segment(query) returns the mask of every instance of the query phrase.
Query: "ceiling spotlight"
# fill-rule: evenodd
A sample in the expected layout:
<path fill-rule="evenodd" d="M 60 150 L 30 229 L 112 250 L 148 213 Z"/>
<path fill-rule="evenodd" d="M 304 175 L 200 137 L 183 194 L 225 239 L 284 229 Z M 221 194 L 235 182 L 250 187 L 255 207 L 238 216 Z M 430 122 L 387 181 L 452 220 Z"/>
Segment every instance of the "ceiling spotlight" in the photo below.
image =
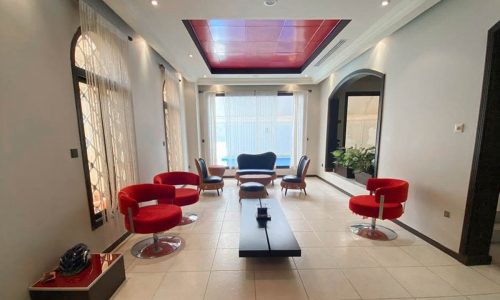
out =
<path fill-rule="evenodd" d="M 158 6 L 159 2 L 156 0 L 152 0 L 151 3 L 153 6 Z"/>
<path fill-rule="evenodd" d="M 304 77 L 308 77 L 307 73 L 306 75 L 305 73 Z"/>
<path fill-rule="evenodd" d="M 188 55 L 190 56 L 188 57 L 193 58 L 193 55 L 191 54 Z"/>
<path fill-rule="evenodd" d="M 204 78 L 208 77 L 206 76 L 208 75 L 203 75 Z"/>
<path fill-rule="evenodd" d="M 390 1 L 389 0 L 385 0 L 381 2 L 381 6 L 383 6 L 384 7 L 389 5 L 390 3 Z"/>
<path fill-rule="evenodd" d="M 274 6 L 277 2 L 277 0 L 264 0 L 264 5 L 269 6 Z"/>

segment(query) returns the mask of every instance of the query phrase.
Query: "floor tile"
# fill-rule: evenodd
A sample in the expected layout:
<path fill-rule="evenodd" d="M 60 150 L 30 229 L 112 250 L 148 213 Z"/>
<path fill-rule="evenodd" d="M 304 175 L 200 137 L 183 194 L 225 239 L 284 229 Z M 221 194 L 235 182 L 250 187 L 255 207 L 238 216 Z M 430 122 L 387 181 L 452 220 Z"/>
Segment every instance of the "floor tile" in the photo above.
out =
<path fill-rule="evenodd" d="M 223 248 L 219 248 L 216 252 L 212 268 L 212 270 L 252 270 L 252 264 L 251 259 L 246 258 L 242 257 L 239 257 L 239 249 Z"/>
<path fill-rule="evenodd" d="M 438 275 L 450 284 L 462 294 L 467 295 L 479 294 L 494 293 L 500 293 L 500 287 L 473 269 L 465 266 L 439 266 L 437 267 L 429 267 L 430 270 Z"/>
<path fill-rule="evenodd" d="M 144 300 L 148 300 L 152 299 L 162 280 L 164 275 L 163 273 L 129 273 L 126 275 L 126 279 L 115 293 L 111 299 L 116 300 L 134 300 L 139 299 Z"/>
<path fill-rule="evenodd" d="M 323 247 L 324 245 L 323 243 L 314 232 L 310 231 L 312 232 L 294 232 L 295 237 L 297 240 L 301 248 Z"/>
<path fill-rule="evenodd" d="M 398 268 L 387 268 L 388 272 L 413 296 L 418 297 L 426 297 L 449 296 L 461 295 L 460 293 L 452 287 L 445 281 L 425 267 L 402 267 Z"/>
<path fill-rule="evenodd" d="M 470 300 L 499 300 L 500 298 L 500 294 L 490 294 L 486 295 L 480 295 L 468 296 L 467 298 Z"/>
<path fill-rule="evenodd" d="M 170 266 L 169 271 L 207 271 L 211 270 L 213 260 L 215 253 L 215 249 L 208 250 L 184 250 L 179 253 L 172 261 L 172 265 Z"/>
<path fill-rule="evenodd" d="M 205 300 L 229 300 L 240 299 L 244 300 L 246 299 L 251 300 L 255 299 L 255 285 L 253 272 L 241 271 L 215 271 L 211 272 L 205 296 Z"/>
<path fill-rule="evenodd" d="M 381 266 L 377 262 L 364 248 L 360 247 L 337 247 L 326 250 L 327 252 L 338 267 L 345 268 L 373 267 Z"/>
<path fill-rule="evenodd" d="M 426 266 L 454 265 L 459 265 L 459 262 L 440 250 L 432 246 L 428 245 L 416 245 L 414 246 L 403 246 L 399 248 L 404 251 L 417 260 L 422 264 Z"/>
<path fill-rule="evenodd" d="M 329 254 L 327 249 L 319 248 L 301 248 L 301 257 L 294 257 L 293 259 L 298 269 L 306 269 L 327 268 L 333 268 L 337 266 L 335 262 Z"/>
<path fill-rule="evenodd" d="M 290 271 L 255 271 L 256 300 L 298 300 L 307 299 L 307 296 L 299 275 L 295 269 Z"/>
<path fill-rule="evenodd" d="M 215 249 L 217 247 L 217 243 L 219 238 L 219 233 L 203 233 L 187 232 L 185 233 L 181 233 L 180 235 L 185 241 L 184 249 L 189 250 Z"/>
<path fill-rule="evenodd" d="M 363 268 L 359 269 L 343 269 L 344 273 L 356 290 L 360 296 L 364 299 L 393 298 L 402 297 L 402 298 L 411 297 L 409 293 L 383 268 Z"/>
<path fill-rule="evenodd" d="M 331 232 L 316 232 L 316 234 L 323 243 L 325 247 L 329 247 L 350 246 L 356 246 L 355 242 L 352 236 L 352 233 L 348 232 L 337 232 L 333 231 Z"/>
<path fill-rule="evenodd" d="M 495 283 L 500 285 L 500 266 L 496 265 L 486 265 L 482 266 L 477 266 L 471 267 L 475 270 Z"/>
<path fill-rule="evenodd" d="M 287 220 L 293 232 L 305 231 L 308 232 L 312 231 L 312 227 L 306 221 L 302 219 L 296 220 L 292 219 L 288 219 L 288 217 L 287 216 Z"/>
<path fill-rule="evenodd" d="M 155 294 L 153 300 L 174 299 L 188 299 L 192 300 L 203 299 L 208 281 L 210 272 L 173 272 L 169 273 L 166 273 Z"/>
<path fill-rule="evenodd" d="M 326 299 L 360 299 L 360 297 L 341 270 L 337 269 L 326 269 L 324 270 L 300 270 L 299 273 L 305 287 L 309 299 L 315 300 Z"/>
<path fill-rule="evenodd" d="M 382 266 L 386 267 L 405 266 L 420 266 L 420 263 L 398 247 L 366 247 L 366 251 Z"/>
<path fill-rule="evenodd" d="M 217 247 L 220 248 L 239 248 L 239 233 L 231 233 L 222 232 L 220 235 Z"/>

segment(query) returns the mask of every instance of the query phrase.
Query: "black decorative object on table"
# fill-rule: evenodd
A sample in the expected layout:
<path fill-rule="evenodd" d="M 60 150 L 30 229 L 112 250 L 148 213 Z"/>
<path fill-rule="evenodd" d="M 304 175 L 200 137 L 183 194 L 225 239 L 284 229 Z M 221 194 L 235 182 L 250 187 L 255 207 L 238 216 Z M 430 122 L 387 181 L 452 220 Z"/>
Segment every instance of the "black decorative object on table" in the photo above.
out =
<path fill-rule="evenodd" d="M 60 259 L 59 268 L 60 274 L 63 276 L 71 276 L 79 273 L 85 269 L 89 265 L 90 251 L 87 245 L 83 244 L 84 243 L 79 243 L 70 249 L 66 251 Z"/>
<path fill-rule="evenodd" d="M 301 256 L 301 249 L 291 229 L 278 201 L 274 199 L 267 198 L 258 200 L 254 199 L 241 199 L 241 206 L 240 236 L 239 247 L 239 257 L 280 257 Z M 256 218 L 256 210 L 255 212 L 256 202 L 261 206 L 265 206 L 272 216 L 272 219 L 262 221 Z"/>

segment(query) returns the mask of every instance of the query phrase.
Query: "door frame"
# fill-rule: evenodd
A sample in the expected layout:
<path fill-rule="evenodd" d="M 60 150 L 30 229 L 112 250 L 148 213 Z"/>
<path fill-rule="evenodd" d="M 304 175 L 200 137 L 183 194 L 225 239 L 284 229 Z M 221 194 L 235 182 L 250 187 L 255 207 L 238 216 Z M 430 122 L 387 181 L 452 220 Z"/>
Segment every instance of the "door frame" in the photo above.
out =
<path fill-rule="evenodd" d="M 488 32 L 485 66 L 478 124 L 466 205 L 459 254 L 463 263 L 467 265 L 490 264 L 492 259 L 489 252 L 495 219 L 500 186 L 500 140 L 498 136 L 500 132 L 500 20 Z"/>

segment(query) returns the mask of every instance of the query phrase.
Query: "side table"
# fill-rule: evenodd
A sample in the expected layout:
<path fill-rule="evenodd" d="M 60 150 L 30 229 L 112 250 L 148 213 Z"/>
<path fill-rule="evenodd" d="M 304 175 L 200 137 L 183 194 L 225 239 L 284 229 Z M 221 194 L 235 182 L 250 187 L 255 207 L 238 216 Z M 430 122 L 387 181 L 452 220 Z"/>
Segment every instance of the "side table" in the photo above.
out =
<path fill-rule="evenodd" d="M 30 295 L 32 300 L 55 300 L 64 299 L 87 300 L 104 300 L 109 299 L 125 279 L 124 259 L 122 254 L 98 253 L 96 254 L 91 254 L 91 260 L 89 266 L 78 274 L 71 276 L 61 276 L 56 270 L 56 277 L 53 281 L 44 282 L 38 281 L 29 288 Z"/>
<path fill-rule="evenodd" d="M 222 165 L 209 165 L 208 167 L 210 175 L 214 176 L 218 176 L 222 178 L 224 175 L 226 168 L 226 166 Z"/>

